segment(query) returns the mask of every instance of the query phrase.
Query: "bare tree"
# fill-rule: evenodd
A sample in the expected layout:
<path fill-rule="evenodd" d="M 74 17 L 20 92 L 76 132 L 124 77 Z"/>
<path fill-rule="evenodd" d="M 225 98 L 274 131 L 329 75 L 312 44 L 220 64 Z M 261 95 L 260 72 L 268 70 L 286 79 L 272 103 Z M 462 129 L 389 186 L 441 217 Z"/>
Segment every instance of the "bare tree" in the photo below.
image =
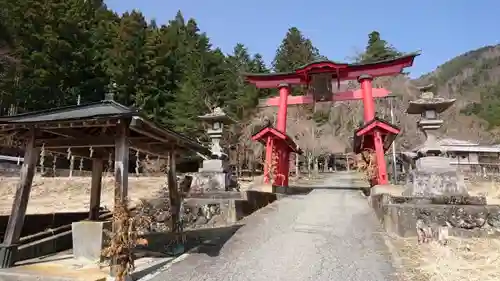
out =
<path fill-rule="evenodd" d="M 293 113 L 289 115 L 288 128 L 289 135 L 294 138 L 299 147 L 303 150 L 309 173 L 312 166 L 315 173 L 319 172 L 319 157 L 333 153 L 340 152 L 344 152 L 345 148 L 345 144 L 341 142 L 337 136 L 335 127 L 329 122 L 319 126 L 312 116 L 311 112 L 306 109 L 296 109 Z"/>

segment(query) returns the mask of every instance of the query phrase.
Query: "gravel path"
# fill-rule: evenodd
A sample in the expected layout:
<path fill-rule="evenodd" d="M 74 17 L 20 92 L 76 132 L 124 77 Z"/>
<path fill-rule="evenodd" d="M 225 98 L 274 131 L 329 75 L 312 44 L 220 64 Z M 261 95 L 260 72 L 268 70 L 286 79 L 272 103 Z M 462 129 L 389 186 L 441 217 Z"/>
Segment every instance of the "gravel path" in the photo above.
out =
<path fill-rule="evenodd" d="M 182 261 L 165 268 L 150 280 L 160 281 L 181 280 L 212 281 L 279 280 L 350 281 L 354 280 L 365 281 L 386 281 L 395 280 L 389 254 L 382 237 L 381 228 L 367 202 L 357 190 L 313 190 L 307 195 L 287 197 L 261 210 L 244 220 L 245 225 L 228 240 L 216 256 L 198 253 L 189 255 Z M 338 178 L 328 178 L 329 183 L 333 184 Z"/>

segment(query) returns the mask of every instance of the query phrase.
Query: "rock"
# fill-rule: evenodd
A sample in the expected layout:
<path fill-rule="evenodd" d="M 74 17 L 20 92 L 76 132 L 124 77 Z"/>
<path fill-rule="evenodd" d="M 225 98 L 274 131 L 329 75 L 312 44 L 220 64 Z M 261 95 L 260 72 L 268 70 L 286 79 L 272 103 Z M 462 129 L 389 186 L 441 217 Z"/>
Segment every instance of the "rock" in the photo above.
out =
<path fill-rule="evenodd" d="M 494 228 L 499 228 L 500 230 L 500 211 L 496 211 L 498 212 L 494 212 L 490 213 L 487 219 L 487 221 L 488 225 Z"/>
<path fill-rule="evenodd" d="M 159 222 L 163 222 L 166 221 L 169 216 L 169 214 L 168 213 L 163 211 L 158 211 L 160 212 L 156 213 L 155 217 L 155 221 Z"/>
<path fill-rule="evenodd" d="M 198 225 L 202 225 L 207 224 L 208 220 L 206 217 L 198 217 L 194 223 L 194 224 L 200 226 Z"/>

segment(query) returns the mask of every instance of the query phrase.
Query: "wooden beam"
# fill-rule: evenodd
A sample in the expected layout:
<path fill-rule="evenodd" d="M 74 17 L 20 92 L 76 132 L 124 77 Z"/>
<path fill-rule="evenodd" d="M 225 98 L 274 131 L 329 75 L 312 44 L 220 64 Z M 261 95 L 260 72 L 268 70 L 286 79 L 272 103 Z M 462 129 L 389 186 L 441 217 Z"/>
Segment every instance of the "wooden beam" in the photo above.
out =
<path fill-rule="evenodd" d="M 51 134 L 67 138 L 84 138 L 89 136 L 85 134 L 73 129 L 69 129 L 65 128 L 67 129 L 52 129 L 44 130 L 42 131 L 47 132 Z"/>
<path fill-rule="evenodd" d="M 99 216 L 99 211 L 101 198 L 102 182 L 102 177 L 104 165 L 103 159 L 98 159 L 94 158 L 92 161 L 92 175 L 91 184 L 90 201 L 89 220 L 98 220 Z"/>
<path fill-rule="evenodd" d="M 98 136 L 94 137 L 88 136 L 83 139 L 62 138 L 48 139 L 40 139 L 36 141 L 36 145 L 40 147 L 43 145 L 46 149 L 57 148 L 74 148 L 97 147 L 113 147 L 115 144 L 115 137 L 100 137 Z"/>
<path fill-rule="evenodd" d="M 17 186 L 11 212 L 5 233 L 3 243 L 0 247 L 0 266 L 3 268 L 11 267 L 15 261 L 15 254 L 23 225 L 33 179 L 35 173 L 36 165 L 40 150 L 35 147 L 35 137 L 36 133 L 34 127 L 30 131 L 30 138 L 29 138 L 25 149 L 24 160 L 20 172 L 20 180 Z"/>
<path fill-rule="evenodd" d="M 362 93 L 360 89 L 357 90 L 340 92 L 332 94 L 331 96 L 324 100 L 320 101 L 315 101 L 313 95 L 295 96 L 289 96 L 287 100 L 287 105 L 310 104 L 324 102 L 334 102 L 354 100 L 362 100 Z M 274 107 L 279 105 L 279 97 L 272 97 L 274 98 L 260 99 L 258 107 Z M 373 98 L 380 98 L 387 97 L 390 93 L 389 91 L 383 88 L 373 88 L 372 90 Z"/>
<path fill-rule="evenodd" d="M 130 129 L 142 135 L 147 136 L 161 143 L 163 143 L 169 145 L 178 145 L 177 140 L 172 138 L 173 139 L 166 138 L 162 136 L 159 136 L 143 129 L 143 122 L 139 119 L 134 119 L 130 127 Z"/>
<path fill-rule="evenodd" d="M 179 233 L 181 230 L 179 223 L 180 223 L 180 208 L 181 200 L 179 191 L 177 183 L 176 168 L 176 157 L 175 150 L 171 150 L 169 151 L 168 179 L 168 184 L 169 196 L 171 207 L 171 215 L 170 228 L 173 233 Z"/>
<path fill-rule="evenodd" d="M 99 147 L 115 147 L 115 138 L 107 136 L 87 136 L 84 138 L 75 139 L 73 138 L 66 138 L 44 139 L 40 139 L 36 141 L 36 145 L 41 147 L 43 145 L 46 149 L 55 148 L 74 148 L 83 147 L 81 148 L 90 147 L 96 148 Z M 130 142 L 147 142 L 151 138 L 143 137 L 136 137 L 134 138 L 128 138 L 127 141 Z"/>
<path fill-rule="evenodd" d="M 150 148 L 146 148 L 140 145 L 136 144 L 132 144 L 130 147 L 131 149 L 153 156 L 159 157 L 164 159 L 168 158 L 168 154 L 167 150 L 163 151 L 158 151 Z"/>
<path fill-rule="evenodd" d="M 187 150 L 191 150 L 199 154 L 199 150 L 205 149 L 205 153 L 211 153 L 209 149 L 202 146 L 198 143 L 180 135 L 178 136 L 156 127 L 152 128 L 156 133 L 151 132 L 146 129 L 147 125 L 143 120 L 138 118 L 134 118 L 131 123 L 130 129 L 138 133 L 151 138 L 155 139 L 160 142 L 174 147 L 177 149 Z"/>
<path fill-rule="evenodd" d="M 53 122 L 29 123 L 1 124 L 0 126 L 1 130 L 22 129 L 28 129 L 33 127 L 37 129 L 44 130 L 58 129 L 65 128 L 79 128 L 102 127 L 114 127 L 117 123 L 119 119 L 109 119 L 105 120 L 101 119 L 92 119 L 94 120 L 71 121 Z"/>
<path fill-rule="evenodd" d="M 91 156 L 90 158 L 90 148 L 72 148 L 71 151 L 71 155 L 79 158 L 92 159 L 96 158 L 99 159 L 107 159 L 109 156 L 109 150 L 105 149 L 107 148 L 93 148 L 92 158 Z M 66 148 L 53 148 L 49 149 L 46 149 L 48 152 L 60 155 L 64 157 L 67 157 L 68 153 Z"/>

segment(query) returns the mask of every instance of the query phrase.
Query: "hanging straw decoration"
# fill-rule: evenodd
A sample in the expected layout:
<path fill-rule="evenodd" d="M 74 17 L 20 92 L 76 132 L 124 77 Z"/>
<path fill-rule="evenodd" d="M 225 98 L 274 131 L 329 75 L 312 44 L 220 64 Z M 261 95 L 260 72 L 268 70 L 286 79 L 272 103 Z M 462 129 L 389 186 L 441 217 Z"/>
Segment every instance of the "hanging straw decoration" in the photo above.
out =
<path fill-rule="evenodd" d="M 110 151 L 108 161 L 108 172 L 111 173 L 113 165 L 112 167 L 113 162 L 112 159 L 112 154 Z"/>
<path fill-rule="evenodd" d="M 54 154 L 52 164 L 53 176 L 56 177 L 56 166 L 57 158 L 58 158 L 57 154 Z"/>
<path fill-rule="evenodd" d="M 135 164 L 135 171 L 137 178 L 139 175 L 139 169 L 140 163 L 139 159 L 140 155 L 139 151 L 137 150 L 135 155 L 136 159 Z"/>
<path fill-rule="evenodd" d="M 45 153 L 45 148 L 43 143 L 42 145 L 40 155 L 40 171 L 43 176 L 44 171 L 44 167 Z"/>
<path fill-rule="evenodd" d="M 81 174 L 83 167 L 83 163 L 84 159 L 82 158 L 80 158 L 79 168 L 80 174 Z"/>

